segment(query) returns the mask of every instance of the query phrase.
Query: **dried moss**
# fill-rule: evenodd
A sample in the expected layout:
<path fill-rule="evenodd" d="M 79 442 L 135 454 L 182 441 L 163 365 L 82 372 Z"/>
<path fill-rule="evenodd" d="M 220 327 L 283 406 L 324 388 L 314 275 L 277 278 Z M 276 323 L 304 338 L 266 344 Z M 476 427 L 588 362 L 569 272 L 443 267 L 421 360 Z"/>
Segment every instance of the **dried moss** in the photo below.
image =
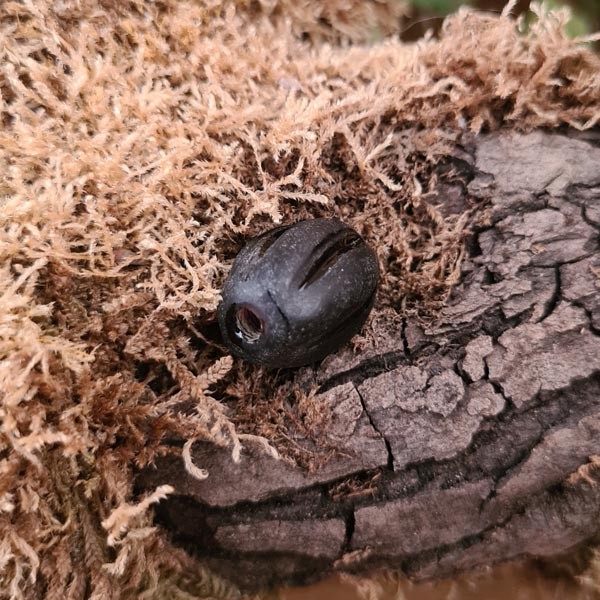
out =
<path fill-rule="evenodd" d="M 465 129 L 475 132 L 503 127 L 593 127 L 600 117 L 599 58 L 563 35 L 561 15 L 547 15 L 522 36 L 511 19 L 462 12 L 446 21 L 441 38 L 405 46 L 392 36 L 371 46 L 359 43 L 393 31 L 402 6 L 395 2 L 259 2 L 239 2 L 44 0 L 0 4 L 0 220 L 0 588 L 0 598 L 164 598 L 233 594 L 153 528 L 146 507 L 159 496 L 133 500 L 133 469 L 172 449 L 169 439 L 204 439 L 231 447 L 234 460 L 243 440 L 232 424 L 231 405 L 218 401 L 259 389 L 255 404 L 240 400 L 237 418 L 243 435 L 256 407 L 275 396 L 285 403 L 287 387 L 272 388 L 260 373 L 227 359 L 213 332 L 220 286 L 242 241 L 273 223 L 334 214 L 357 228 L 377 251 L 383 274 L 378 312 L 436 311 L 458 276 L 465 231 L 473 212 L 445 217 L 428 199 L 435 190 L 435 170 Z M 326 423 L 326 409 L 297 418 L 297 404 L 270 430 L 259 423 L 255 429 L 279 442 L 291 420 L 318 441 L 318 429 Z"/>

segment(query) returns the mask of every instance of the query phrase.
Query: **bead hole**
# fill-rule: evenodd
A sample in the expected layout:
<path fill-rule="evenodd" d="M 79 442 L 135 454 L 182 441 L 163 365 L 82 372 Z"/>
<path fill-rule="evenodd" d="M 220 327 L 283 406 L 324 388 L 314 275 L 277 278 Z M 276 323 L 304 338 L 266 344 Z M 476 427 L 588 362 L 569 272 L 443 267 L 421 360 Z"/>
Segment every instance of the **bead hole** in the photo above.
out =
<path fill-rule="evenodd" d="M 243 339 L 247 342 L 256 342 L 261 336 L 263 332 L 264 326 L 262 319 L 251 309 L 247 307 L 241 307 L 236 310 L 235 317 L 235 321 L 236 327 Z"/>

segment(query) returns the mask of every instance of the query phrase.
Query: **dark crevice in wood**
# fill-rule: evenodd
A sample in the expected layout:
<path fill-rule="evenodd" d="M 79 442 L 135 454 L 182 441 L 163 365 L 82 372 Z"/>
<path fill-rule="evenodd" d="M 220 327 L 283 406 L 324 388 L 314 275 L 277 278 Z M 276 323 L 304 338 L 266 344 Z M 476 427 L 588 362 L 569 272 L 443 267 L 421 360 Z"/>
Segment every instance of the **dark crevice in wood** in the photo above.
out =
<path fill-rule="evenodd" d="M 500 274 L 492 270 L 486 266 L 484 269 L 484 275 L 482 281 L 482 285 L 491 285 L 499 283 L 504 279 Z"/>
<path fill-rule="evenodd" d="M 406 317 L 403 317 L 401 327 L 401 336 L 404 352 L 407 358 L 410 358 L 411 353 L 406 335 L 407 320 Z"/>
<path fill-rule="evenodd" d="M 487 379 L 495 392 L 503 397 L 507 404 L 512 404 L 512 400 L 511 399 L 505 392 L 503 388 L 500 383 L 491 379 Z"/>
<path fill-rule="evenodd" d="M 583 204 L 581 207 L 581 215 L 584 222 L 590 226 L 598 230 L 600 230 L 600 222 L 594 220 L 590 218 L 587 211 L 587 207 Z M 600 197 L 600 192 L 599 195 Z"/>
<path fill-rule="evenodd" d="M 453 367 L 453 371 L 462 379 L 466 387 L 473 383 L 472 379 L 470 378 L 468 374 L 464 371 L 459 362 L 456 362 Z"/>
<path fill-rule="evenodd" d="M 551 429 L 552 425 L 546 426 L 540 422 L 540 431 L 538 435 L 533 437 L 525 447 L 521 448 L 516 451 L 512 460 L 503 465 L 502 470 L 491 474 L 494 481 L 494 486 L 487 498 L 489 500 L 497 496 L 498 490 L 504 481 L 508 481 L 515 471 L 517 470 L 530 458 L 531 454 L 538 444 L 543 440 L 549 429 Z"/>
<path fill-rule="evenodd" d="M 513 329 L 526 322 L 529 321 L 534 311 L 534 305 L 521 312 L 509 318 L 504 317 L 500 305 L 492 311 L 487 312 L 473 324 L 476 329 L 479 329 L 479 335 L 482 332 L 492 337 L 496 344 L 501 335 L 510 329 Z"/>
<path fill-rule="evenodd" d="M 588 321 L 588 325 L 590 332 L 596 336 L 600 336 L 600 328 L 594 327 L 594 320 L 592 312 L 580 301 L 575 301 L 571 303 L 581 309 L 585 312 Z"/>
<path fill-rule="evenodd" d="M 571 259 L 562 261 L 558 261 L 547 264 L 536 264 L 534 268 L 545 269 L 551 269 L 560 268 L 561 266 L 575 264 L 582 261 L 595 255 L 595 252 L 589 252 Z M 531 267 L 527 266 L 520 270 L 519 272 L 523 272 L 529 269 Z M 556 241 L 562 241 L 561 239 Z"/>
<path fill-rule="evenodd" d="M 554 267 L 554 271 L 555 283 L 553 292 L 551 296 L 545 306 L 543 313 L 540 317 L 537 322 L 542 322 L 552 314 L 561 300 L 561 278 L 560 267 Z"/>
<path fill-rule="evenodd" d="M 388 453 L 388 460 L 387 467 L 390 471 L 394 471 L 394 461 L 390 443 L 389 440 L 384 437 L 385 446 Z"/>
<path fill-rule="evenodd" d="M 354 387 L 362 405 L 364 412 L 366 415 L 372 428 L 379 434 L 384 441 L 388 455 L 387 467 L 390 471 L 394 471 L 394 458 L 389 440 L 386 437 L 378 428 L 372 418 L 368 410 L 365 402 L 363 397 L 360 392 L 360 391 L 356 385 Z"/>
<path fill-rule="evenodd" d="M 345 537 L 342 549 L 339 556 L 342 556 L 351 550 L 351 546 L 352 538 L 354 533 L 355 527 L 355 514 L 353 508 L 351 508 L 346 511 L 345 516 Z"/>
<path fill-rule="evenodd" d="M 376 376 L 384 372 L 392 370 L 398 366 L 409 362 L 408 358 L 403 351 L 393 351 L 370 358 L 362 362 L 355 367 L 337 374 L 331 377 L 321 384 L 318 390 L 319 393 L 323 393 L 333 388 L 346 383 L 351 382 L 357 386 L 365 380 Z"/>
<path fill-rule="evenodd" d="M 467 255 L 472 259 L 481 256 L 483 253 L 479 241 L 480 234 L 491 229 L 491 226 L 486 228 L 475 228 L 473 233 L 468 237 L 466 241 L 466 245 Z"/>
<path fill-rule="evenodd" d="M 489 366 L 485 356 L 483 359 L 484 369 L 484 375 L 483 380 L 488 381 L 496 393 L 500 395 L 505 401 L 507 406 L 512 405 L 512 402 L 509 396 L 505 393 L 505 391 L 500 383 L 490 378 Z M 494 339 L 494 343 L 497 344 L 497 339 Z"/>
<path fill-rule="evenodd" d="M 507 212 L 502 211 L 491 216 L 491 225 L 483 229 L 481 233 L 487 231 L 494 230 L 508 217 L 516 213 L 520 215 L 525 215 L 539 212 L 541 209 L 554 208 L 549 206 L 549 199 L 548 194 L 545 192 L 537 195 L 533 195 L 528 198 L 522 200 L 518 205 L 517 209 L 506 211 Z"/>

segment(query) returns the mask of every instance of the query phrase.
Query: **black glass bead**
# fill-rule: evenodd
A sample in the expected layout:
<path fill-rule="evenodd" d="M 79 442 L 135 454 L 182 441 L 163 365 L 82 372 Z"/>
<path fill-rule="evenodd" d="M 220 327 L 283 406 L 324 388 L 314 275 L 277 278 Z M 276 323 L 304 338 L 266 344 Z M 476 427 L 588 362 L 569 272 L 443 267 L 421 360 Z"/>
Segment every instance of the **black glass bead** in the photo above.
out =
<path fill-rule="evenodd" d="M 376 256 L 356 231 L 336 219 L 321 218 L 275 228 L 250 240 L 237 255 L 222 291 L 222 300 L 218 309 L 219 323 L 225 343 L 233 353 L 249 361 L 272 367 L 295 367 L 309 364 L 321 359 L 341 346 L 360 330 L 373 306 L 378 282 L 378 265 Z"/>

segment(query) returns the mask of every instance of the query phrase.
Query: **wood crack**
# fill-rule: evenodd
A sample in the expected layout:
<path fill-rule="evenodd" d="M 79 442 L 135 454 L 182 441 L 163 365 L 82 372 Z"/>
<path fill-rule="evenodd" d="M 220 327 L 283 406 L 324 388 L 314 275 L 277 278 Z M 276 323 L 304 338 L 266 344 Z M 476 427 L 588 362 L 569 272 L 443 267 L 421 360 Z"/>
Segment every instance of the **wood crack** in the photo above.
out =
<path fill-rule="evenodd" d="M 365 414 L 367 415 L 369 422 L 373 428 L 381 437 L 384 441 L 387 450 L 388 456 L 387 468 L 393 472 L 394 470 L 394 458 L 389 440 L 386 437 L 378 428 L 371 415 L 370 414 L 364 399 L 357 386 L 355 385 L 355 389 L 359 397 Z"/>
<path fill-rule="evenodd" d="M 393 351 L 367 359 L 351 369 L 335 374 L 322 383 L 317 392 L 323 393 L 343 384 L 350 382 L 357 386 L 365 380 L 376 376 L 384 372 L 392 370 L 398 366 L 410 362 L 404 351 Z"/>
<path fill-rule="evenodd" d="M 581 216 L 584 222 L 590 226 L 600 231 L 600 222 L 596 221 L 592 219 L 588 216 L 588 210 L 586 206 L 582 204 L 581 209 Z"/>
<path fill-rule="evenodd" d="M 549 299 L 544 308 L 543 314 L 540 317 L 537 322 L 542 322 L 552 314 L 561 300 L 561 281 L 560 266 L 556 266 L 554 269 L 554 276 L 555 280 L 554 289 L 552 295 Z"/>

